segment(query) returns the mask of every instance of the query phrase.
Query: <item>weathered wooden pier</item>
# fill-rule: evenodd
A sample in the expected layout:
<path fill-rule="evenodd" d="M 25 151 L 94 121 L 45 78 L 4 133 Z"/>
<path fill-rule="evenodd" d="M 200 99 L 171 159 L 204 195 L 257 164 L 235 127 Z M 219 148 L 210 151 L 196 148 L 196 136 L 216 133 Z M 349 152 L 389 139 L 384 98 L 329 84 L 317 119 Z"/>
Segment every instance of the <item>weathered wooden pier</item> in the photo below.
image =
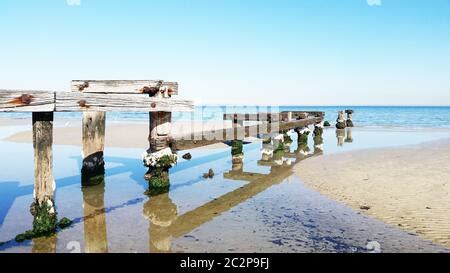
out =
<path fill-rule="evenodd" d="M 32 112 L 34 159 L 34 195 L 35 201 L 32 205 L 31 213 L 45 215 L 53 225 L 41 228 L 50 231 L 56 227 L 56 215 L 54 207 L 54 191 L 56 187 L 53 175 L 53 156 L 52 149 L 54 112 L 83 112 L 82 126 L 83 136 L 83 154 L 82 183 L 86 185 L 102 183 L 104 178 L 104 161 L 103 156 L 104 148 L 106 112 L 148 112 L 150 117 L 150 150 L 155 151 L 171 144 L 170 134 L 171 112 L 194 111 L 193 102 L 171 98 L 178 93 L 178 84 L 173 82 L 152 81 L 72 81 L 72 92 L 41 91 L 23 90 L 0 90 L 0 112 Z M 34 228 L 40 224 L 35 222 L 43 217 L 35 217 Z"/>
<path fill-rule="evenodd" d="M 72 81 L 71 92 L 20 90 L 0 90 L 0 112 L 32 112 L 34 159 L 34 200 L 32 213 L 46 212 L 50 218 L 54 210 L 54 192 L 56 187 L 53 175 L 53 154 L 52 149 L 54 112 L 82 112 L 82 144 L 83 164 L 81 172 L 81 183 L 85 186 L 103 184 L 105 170 L 104 155 L 106 112 L 149 112 L 149 146 L 144 161 L 150 169 L 147 178 L 156 185 L 168 187 L 168 170 L 171 166 L 170 162 L 161 168 L 161 162 L 174 159 L 170 156 L 177 149 L 191 148 L 230 140 L 232 144 L 233 163 L 238 165 L 243 162 L 242 141 L 247 137 L 273 138 L 295 128 L 299 136 L 308 134 L 308 126 L 313 124 L 317 128 L 323 126 L 324 112 L 292 112 L 245 114 L 237 113 L 225 113 L 223 119 L 232 121 L 233 128 L 199 132 L 200 134 L 193 132 L 177 137 L 171 136 L 172 112 L 194 112 L 194 105 L 192 101 L 174 98 L 178 93 L 178 84 L 174 82 L 166 82 L 158 80 L 122 81 L 106 81 L 78 80 Z M 252 125 L 246 125 L 247 122 L 257 123 Z M 247 176 L 241 172 L 239 176 Z M 127 137 L 124 131 L 123 139 Z M 235 175 L 229 174 L 230 178 Z"/>

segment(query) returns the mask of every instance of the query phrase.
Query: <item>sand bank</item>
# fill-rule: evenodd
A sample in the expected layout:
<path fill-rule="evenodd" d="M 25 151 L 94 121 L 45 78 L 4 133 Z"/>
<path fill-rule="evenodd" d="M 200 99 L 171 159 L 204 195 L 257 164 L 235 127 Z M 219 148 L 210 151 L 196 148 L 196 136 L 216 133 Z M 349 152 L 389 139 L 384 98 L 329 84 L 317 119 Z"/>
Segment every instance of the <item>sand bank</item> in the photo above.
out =
<path fill-rule="evenodd" d="M 148 123 L 142 122 L 107 122 L 105 137 L 105 145 L 108 147 L 135 148 L 143 148 L 148 147 L 148 138 L 149 130 Z M 81 145 L 82 135 L 81 121 L 75 120 L 59 120 L 54 122 L 54 144 L 59 145 Z M 232 127 L 230 121 L 196 122 L 180 121 L 173 124 L 172 133 L 175 137 L 188 132 L 198 132 Z M 25 131 L 19 132 L 3 140 L 7 141 L 25 143 L 30 143 L 32 140 L 31 121 L 21 120 L 20 125 L 30 124 L 30 129 Z M 0 120 L 0 126 L 6 126 L 19 125 L 16 120 Z M 222 143 L 215 143 L 217 144 L 205 146 L 207 148 L 212 148 L 227 147 Z"/>
<path fill-rule="evenodd" d="M 408 147 L 359 151 L 315 157 L 300 163 L 295 168 L 296 173 L 306 185 L 329 197 L 342 202 L 357 210 L 379 219 L 387 223 L 416 234 L 450 248 L 450 139 Z M 371 209 L 362 209 L 363 205 Z"/>

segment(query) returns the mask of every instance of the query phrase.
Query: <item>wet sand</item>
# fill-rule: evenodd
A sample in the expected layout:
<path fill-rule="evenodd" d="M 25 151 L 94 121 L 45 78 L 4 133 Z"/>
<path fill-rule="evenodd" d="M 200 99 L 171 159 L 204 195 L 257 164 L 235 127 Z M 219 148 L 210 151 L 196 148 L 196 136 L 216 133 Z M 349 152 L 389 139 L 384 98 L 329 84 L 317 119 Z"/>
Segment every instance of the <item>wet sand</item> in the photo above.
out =
<path fill-rule="evenodd" d="M 450 163 L 450 140 L 442 140 L 407 147 L 358 151 L 327 155 L 306 160 L 295 166 L 295 172 L 307 186 L 331 198 L 342 202 L 359 211 L 402 229 L 419 235 L 424 238 L 450 248 Z M 370 208 L 362 209 L 362 205 Z"/>

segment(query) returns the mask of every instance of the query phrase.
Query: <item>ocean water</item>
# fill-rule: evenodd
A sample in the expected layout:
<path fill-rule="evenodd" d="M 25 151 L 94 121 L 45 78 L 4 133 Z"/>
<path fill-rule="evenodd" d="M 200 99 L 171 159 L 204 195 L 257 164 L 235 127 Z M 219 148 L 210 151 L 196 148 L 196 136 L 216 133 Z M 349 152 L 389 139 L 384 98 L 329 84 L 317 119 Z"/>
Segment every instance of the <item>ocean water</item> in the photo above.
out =
<path fill-rule="evenodd" d="M 247 107 L 239 106 L 196 106 L 194 113 L 173 113 L 173 120 L 203 120 L 207 121 L 216 120 L 222 120 L 225 113 L 245 113 L 268 112 L 293 111 L 324 111 L 326 114 L 325 119 L 332 123 L 336 120 L 338 111 L 352 108 L 355 112 L 353 117 L 356 127 L 375 127 L 404 128 L 450 128 L 450 107 L 400 106 L 278 106 L 251 106 Z M 108 113 L 108 120 L 113 121 L 148 121 L 148 113 Z M 32 113 L 0 113 L 0 118 L 30 118 Z M 81 116 L 81 113 L 56 113 L 54 118 L 69 119 L 73 118 L 78 120 Z"/>

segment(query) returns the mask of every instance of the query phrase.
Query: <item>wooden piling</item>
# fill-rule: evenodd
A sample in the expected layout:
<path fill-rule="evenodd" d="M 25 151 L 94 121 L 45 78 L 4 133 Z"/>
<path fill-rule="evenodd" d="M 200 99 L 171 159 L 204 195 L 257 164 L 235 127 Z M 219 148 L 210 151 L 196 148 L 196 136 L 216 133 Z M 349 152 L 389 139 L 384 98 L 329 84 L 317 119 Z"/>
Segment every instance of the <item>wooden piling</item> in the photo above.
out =
<path fill-rule="evenodd" d="M 339 129 L 345 129 L 347 127 L 345 118 L 344 117 L 344 111 L 339 111 L 338 113 L 338 117 L 336 121 L 336 128 Z"/>
<path fill-rule="evenodd" d="M 106 112 L 83 112 L 82 129 L 83 156 L 82 177 L 82 185 L 85 186 L 100 184 L 104 182 L 105 167 L 104 158 L 105 130 Z"/>
<path fill-rule="evenodd" d="M 169 147 L 173 147 L 173 142 L 170 136 L 171 129 L 171 125 L 172 113 L 170 112 L 150 112 L 150 117 L 149 140 L 150 148 L 149 152 L 153 153 L 164 149 Z"/>
<path fill-rule="evenodd" d="M 350 109 L 346 110 L 345 109 L 345 113 L 347 114 L 346 126 L 349 127 L 354 127 L 353 120 L 353 115 L 354 111 Z"/>
<path fill-rule="evenodd" d="M 53 132 L 53 121 L 54 117 L 53 112 L 33 112 L 32 116 L 33 130 L 34 163 L 34 197 L 38 205 L 41 205 L 49 200 L 53 203 L 54 196 L 55 184 L 53 174 L 53 156 L 52 152 Z"/>

